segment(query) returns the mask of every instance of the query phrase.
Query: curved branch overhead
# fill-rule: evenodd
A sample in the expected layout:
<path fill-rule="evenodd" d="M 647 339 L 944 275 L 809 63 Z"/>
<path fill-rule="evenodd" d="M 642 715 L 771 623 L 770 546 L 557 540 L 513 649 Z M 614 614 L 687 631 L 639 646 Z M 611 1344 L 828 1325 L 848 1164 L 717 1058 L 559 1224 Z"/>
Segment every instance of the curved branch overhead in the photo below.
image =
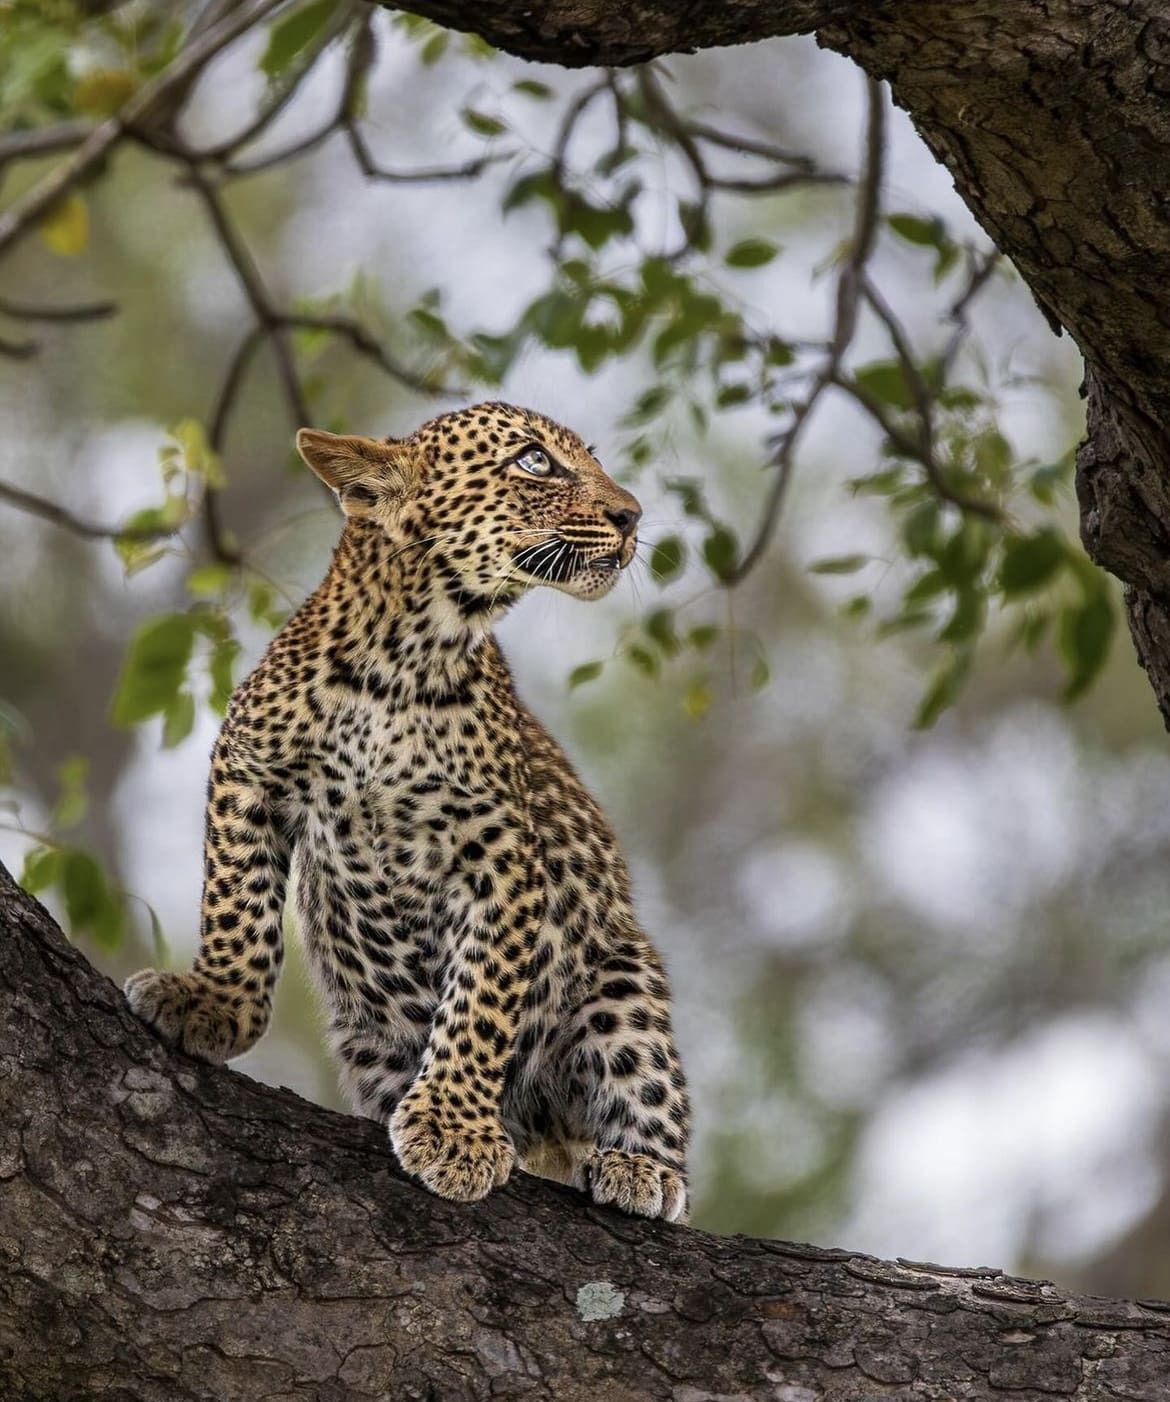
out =
<path fill-rule="evenodd" d="M 716 1398 L 789 1402 L 854 1402 L 871 1395 L 904 1399 L 1155 1398 L 1170 1372 L 1170 1305 L 1067 1297 L 1049 1284 L 1010 1278 L 998 1271 L 890 1263 L 847 1251 L 712 1235 L 597 1209 L 578 1194 L 522 1175 L 483 1203 L 461 1206 L 431 1196 L 402 1178 L 381 1128 L 170 1052 L 131 1017 L 119 991 L 92 967 L 0 866 L 0 1395 L 14 1402 L 205 1402 L 294 1402 L 480 1402 L 493 1397 L 545 1402 L 713 1402 Z"/>
<path fill-rule="evenodd" d="M 1166 168 L 1170 151 L 1170 18 L 1155 0 L 913 0 L 752 0 L 716 5 L 637 0 L 616 7 L 596 0 L 557 0 L 539 7 L 512 0 L 470 6 L 453 0 L 422 0 L 410 8 L 444 25 L 473 32 L 519 56 L 572 66 L 634 63 L 665 54 L 815 31 L 819 43 L 856 60 L 872 77 L 886 81 L 988 235 L 1018 269 L 1053 327 L 1069 331 L 1085 357 L 1090 431 L 1077 459 L 1082 536 L 1090 555 L 1126 584 L 1131 630 L 1163 715 L 1170 725 L 1170 482 L 1170 220 L 1166 220 Z"/>

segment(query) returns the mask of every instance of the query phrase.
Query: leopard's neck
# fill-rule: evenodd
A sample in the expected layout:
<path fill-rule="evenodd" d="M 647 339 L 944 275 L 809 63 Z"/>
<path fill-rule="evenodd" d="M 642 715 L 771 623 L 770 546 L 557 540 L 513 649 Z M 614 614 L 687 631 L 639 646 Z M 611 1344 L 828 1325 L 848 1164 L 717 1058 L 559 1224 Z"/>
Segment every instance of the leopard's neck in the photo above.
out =
<path fill-rule="evenodd" d="M 350 520 L 343 531 L 325 578 L 295 620 L 327 664 L 330 682 L 400 703 L 445 697 L 466 687 L 482 670 L 484 644 L 492 639 L 491 624 L 514 600 L 501 594 L 488 599 L 465 590 L 444 551 L 444 542 L 427 535 L 425 528 L 408 522 L 393 536 L 379 525 Z"/>

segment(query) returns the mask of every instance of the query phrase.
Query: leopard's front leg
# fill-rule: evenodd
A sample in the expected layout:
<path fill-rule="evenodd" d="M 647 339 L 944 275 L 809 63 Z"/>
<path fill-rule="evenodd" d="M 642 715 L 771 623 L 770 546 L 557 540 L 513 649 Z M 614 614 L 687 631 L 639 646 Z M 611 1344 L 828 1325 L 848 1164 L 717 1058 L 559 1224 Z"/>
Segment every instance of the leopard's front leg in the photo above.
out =
<path fill-rule="evenodd" d="M 463 1201 L 477 1200 L 507 1181 L 515 1162 L 516 1152 L 499 1113 L 505 1078 L 515 1045 L 521 1010 L 530 982 L 530 962 L 544 914 L 544 875 L 539 844 L 521 816 L 502 807 L 483 814 L 460 848 L 457 905 L 460 915 L 453 952 L 419 1074 L 390 1118 L 391 1141 L 402 1166 L 438 1196 Z"/>
<path fill-rule="evenodd" d="M 686 1169 L 690 1111 L 686 1082 L 676 1050 L 671 1023 L 668 985 L 656 954 L 642 937 L 633 934 L 621 953 L 602 962 L 594 972 L 594 989 L 564 1026 L 557 1062 L 566 1092 L 565 1128 L 573 1162 L 570 1181 L 601 1203 L 638 1215 L 685 1222 L 688 1208 Z"/>
<path fill-rule="evenodd" d="M 128 978 L 124 991 L 134 1013 L 172 1044 L 201 1059 L 221 1063 L 244 1053 L 262 1036 L 269 1022 L 273 991 L 282 963 L 282 916 L 291 849 L 271 797 L 261 780 L 241 767 L 232 755 L 230 733 L 225 729 L 214 755 L 205 833 L 205 861 L 200 950 L 192 970 L 180 973 L 145 968 Z"/>

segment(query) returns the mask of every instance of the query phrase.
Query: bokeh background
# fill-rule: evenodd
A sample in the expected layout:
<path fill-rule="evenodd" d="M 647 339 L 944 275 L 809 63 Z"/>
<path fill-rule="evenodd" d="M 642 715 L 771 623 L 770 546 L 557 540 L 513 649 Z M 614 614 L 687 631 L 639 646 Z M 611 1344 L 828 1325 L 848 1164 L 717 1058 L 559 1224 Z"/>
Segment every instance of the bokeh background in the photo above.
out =
<path fill-rule="evenodd" d="M 696 1222 L 711 1229 L 811 1239 L 887 1255 L 1016 1269 L 1102 1292 L 1170 1297 L 1170 804 L 1170 761 L 1153 700 L 1124 637 L 1089 695 L 1067 707 L 1056 657 L 1012 651 L 995 619 L 961 701 L 927 732 L 911 725 L 936 657 L 930 643 L 845 615 L 859 592 L 881 602 L 903 575 L 899 545 L 883 505 L 846 485 L 878 463 L 879 435 L 843 398 L 826 404 L 804 442 L 779 532 L 761 566 L 730 595 L 691 571 L 663 593 L 644 570 L 596 607 L 546 592 L 527 599 L 500 628 L 524 696 L 562 740 L 612 816 L 633 866 L 640 911 L 673 973 L 680 1043 L 694 1089 Z M 0 476 L 106 523 L 159 500 L 158 447 L 177 420 L 205 419 L 247 311 L 192 193 L 129 150 L 92 190 L 86 255 L 66 259 L 32 239 L 4 262 L 0 291 L 32 298 L 116 297 L 117 319 L 45 332 L 35 361 L 0 360 Z M 15 870 L 55 804 L 62 764 L 86 757 L 91 806 L 79 832 L 126 890 L 157 911 L 175 965 L 189 961 L 197 937 L 203 790 L 216 719 L 205 707 L 182 745 L 162 749 L 159 723 L 118 730 L 108 716 L 128 638 L 142 617 L 186 602 L 181 552 L 130 578 L 109 543 L 87 542 L 0 504 L 0 694 L 19 743 L 0 836 L 0 858 Z M 318 298 L 366 278 L 403 356 L 411 354 L 412 327 L 394 322 L 429 288 L 442 289 L 444 315 L 458 327 L 500 328 L 547 285 L 547 220 L 529 206 L 500 216 L 507 164 L 466 185 L 368 186 L 335 140 L 295 162 L 232 184 L 227 198 L 276 296 Z M 639 472 L 628 469 L 629 408 L 656 375 L 643 354 L 586 377 L 571 356 L 528 346 L 499 392 L 574 425 L 642 496 L 646 538 L 695 531 L 663 481 L 700 476 L 721 513 L 749 536 L 763 492 L 760 414 L 728 408 L 702 438 L 680 417 Z M 673 94 L 689 108 L 815 156 L 826 169 L 856 171 L 864 107 L 860 74 L 804 40 L 670 60 Z M 269 360 L 259 358 L 226 444 L 224 517 L 278 593 L 295 604 L 323 573 L 339 519 L 289 454 L 290 428 Z M 563 103 L 592 79 L 451 47 L 437 64 L 420 65 L 417 39 L 381 16 L 367 127 L 389 164 L 474 158 L 484 143 L 458 116 L 464 105 L 495 111 L 521 77 L 549 84 Z M 999 426 L 1018 457 L 1056 462 L 1081 431 L 1075 350 L 1052 336 L 1021 283 L 1003 271 L 974 306 L 972 358 L 1000 404 Z M 825 335 L 833 288 L 824 268 L 852 223 L 852 191 L 830 187 L 720 208 L 732 232 L 776 239 L 784 256 L 735 283 L 736 294 L 791 340 Z M 336 345 L 314 362 L 318 422 L 396 434 L 457 401 L 412 394 Z M 311 993 L 295 956 L 280 986 L 274 1030 L 238 1069 L 337 1105 Z M 981 240 L 948 180 L 900 114 L 891 111 L 886 206 L 944 220 L 957 239 Z M 709 654 L 682 657 L 655 680 L 614 659 L 616 640 L 660 597 L 726 630 Z M 186 125 L 203 142 L 247 124 L 264 90 L 256 38 L 223 57 L 194 95 Z M 916 336 L 942 338 L 946 288 L 934 288 L 914 247 L 883 240 L 874 272 Z M 257 152 L 309 132 L 335 100 L 341 55 L 325 59 Z M 135 930 L 115 949 L 85 944 L 116 979 L 155 957 L 146 909 L 135 902 Z M 547 152 L 551 125 L 543 107 L 516 117 L 514 140 Z M 874 561 L 850 578 L 809 572 L 811 562 L 858 551 Z M 266 631 L 242 616 L 243 671 L 262 651 Z M 666 220 L 667 201 L 648 186 L 637 217 Z M 569 688 L 574 667 L 608 663 L 590 684 Z M 1075 507 L 1066 495 L 1056 509 L 1075 532 Z M 752 684 L 762 654 L 772 680 Z"/>

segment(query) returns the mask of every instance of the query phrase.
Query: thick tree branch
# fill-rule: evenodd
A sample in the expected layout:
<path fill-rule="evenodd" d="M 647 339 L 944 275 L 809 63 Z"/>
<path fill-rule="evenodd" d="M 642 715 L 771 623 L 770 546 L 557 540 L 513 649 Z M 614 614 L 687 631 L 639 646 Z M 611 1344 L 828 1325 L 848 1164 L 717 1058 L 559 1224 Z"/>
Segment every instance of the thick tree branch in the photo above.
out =
<path fill-rule="evenodd" d="M 599 0 L 551 0 L 536 7 L 525 0 L 483 0 L 473 5 L 464 0 L 412 0 L 408 7 L 375 0 L 388 9 L 408 9 L 450 29 L 476 33 L 495 46 L 519 57 L 571 67 L 637 64 L 672 53 L 750 42 L 774 36 L 809 33 L 836 20 L 869 23 L 905 4 L 903 0 L 739 0 L 733 5 L 699 3 L 682 5 L 666 0 L 638 0 L 618 6 Z"/>
<path fill-rule="evenodd" d="M 1010 1278 L 997 1271 L 889 1263 L 848 1251 L 712 1236 L 597 1209 L 578 1194 L 521 1175 L 481 1205 L 448 1204 L 405 1182 L 378 1125 L 328 1112 L 230 1070 L 210 1068 L 169 1052 L 130 1016 L 121 997 L 0 868 L 0 1393 L 14 1402 L 192 1402 L 205 1399 L 359 1402 L 482 1402 L 491 1397 L 547 1402 L 690 1402 L 718 1398 L 852 1402 L 871 1396 L 911 1399 L 1155 1398 L 1170 1372 L 1169 1306 L 1069 1297 L 1049 1284 Z"/>

